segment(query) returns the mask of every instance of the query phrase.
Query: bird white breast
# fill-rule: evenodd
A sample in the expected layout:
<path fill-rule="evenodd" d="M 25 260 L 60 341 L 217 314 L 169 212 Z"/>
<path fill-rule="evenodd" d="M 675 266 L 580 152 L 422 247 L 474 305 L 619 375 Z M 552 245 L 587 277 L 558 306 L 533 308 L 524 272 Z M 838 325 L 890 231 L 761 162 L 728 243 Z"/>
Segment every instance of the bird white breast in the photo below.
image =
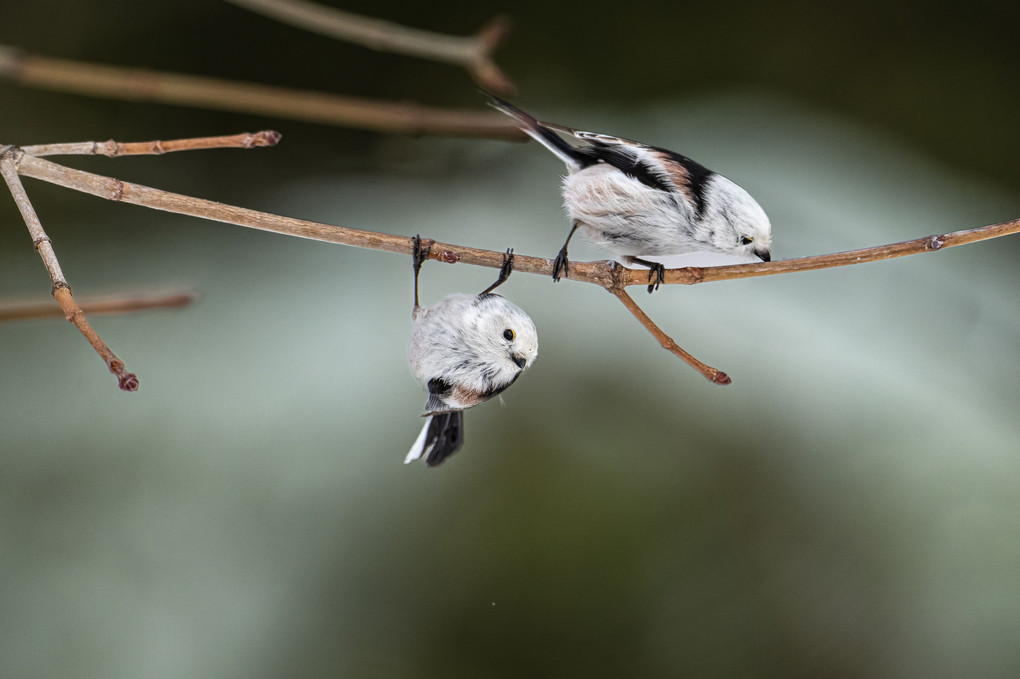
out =
<path fill-rule="evenodd" d="M 564 179 L 562 189 L 565 207 L 572 222 L 579 223 L 593 243 L 617 254 L 636 256 L 662 254 L 680 254 L 704 250 L 707 246 L 699 237 L 700 226 L 695 221 L 693 208 L 681 194 L 656 190 L 610 165 L 599 163 L 569 174 Z"/>

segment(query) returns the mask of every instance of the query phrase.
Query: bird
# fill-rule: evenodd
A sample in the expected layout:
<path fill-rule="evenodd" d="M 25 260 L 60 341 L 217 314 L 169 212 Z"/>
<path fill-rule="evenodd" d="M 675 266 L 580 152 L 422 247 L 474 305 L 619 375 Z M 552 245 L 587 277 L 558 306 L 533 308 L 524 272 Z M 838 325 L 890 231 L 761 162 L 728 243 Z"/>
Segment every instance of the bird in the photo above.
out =
<path fill-rule="evenodd" d="M 560 280 L 560 271 L 569 276 L 568 245 L 575 231 L 582 229 L 593 243 L 620 257 L 625 265 L 638 264 L 649 268 L 649 294 L 663 281 L 665 267 L 644 257 L 709 252 L 755 257 L 764 262 L 771 261 L 771 223 L 766 213 L 748 192 L 729 179 L 676 152 L 626 139 L 543 122 L 493 94 L 486 93 L 492 106 L 515 119 L 519 128 L 562 160 L 568 168 L 562 186 L 564 205 L 573 227 L 553 263 L 553 280 Z"/>
<path fill-rule="evenodd" d="M 523 310 L 502 296 L 491 292 L 508 278 L 513 269 L 513 251 L 507 250 L 498 280 L 479 294 L 452 294 L 426 308 L 419 305 L 418 278 L 421 265 L 429 252 L 422 248 L 420 236 L 413 238 L 413 255 L 415 282 L 412 332 L 408 343 L 408 358 L 412 375 L 429 392 L 424 414 L 427 419 L 404 461 L 408 464 L 424 456 L 428 467 L 437 466 L 460 449 L 464 441 L 463 411 L 499 395 L 516 381 L 524 370 L 535 361 L 538 351 L 537 331 L 533 321 Z"/>

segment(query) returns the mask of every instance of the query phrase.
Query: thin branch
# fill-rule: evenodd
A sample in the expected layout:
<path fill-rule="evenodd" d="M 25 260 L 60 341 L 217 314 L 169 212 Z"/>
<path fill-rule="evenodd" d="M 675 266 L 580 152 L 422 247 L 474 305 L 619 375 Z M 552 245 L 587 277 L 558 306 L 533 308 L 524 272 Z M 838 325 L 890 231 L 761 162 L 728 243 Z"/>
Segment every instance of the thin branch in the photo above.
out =
<path fill-rule="evenodd" d="M 134 313 L 147 310 L 183 307 L 191 304 L 198 299 L 197 293 L 189 292 L 151 296 L 120 296 L 82 301 L 80 306 L 88 315 Z M 50 303 L 0 303 L 0 322 L 54 318 L 64 316 L 63 310 Z"/>
<path fill-rule="evenodd" d="M 18 175 L 18 162 L 21 152 L 15 147 L 6 147 L 0 154 L 0 171 L 28 228 L 34 246 L 41 258 L 54 287 L 69 287 L 64 277 L 52 246 L 51 241 L 45 232 Z"/>
<path fill-rule="evenodd" d="M 119 143 L 115 141 L 46 144 L 21 147 L 25 154 L 32 156 L 73 155 L 103 155 L 109 157 L 116 157 L 128 155 L 158 155 L 171 152 L 220 148 L 236 148 L 247 149 L 277 145 L 282 137 L 281 133 L 271 130 L 263 130 L 258 132 L 224 136 L 130 143 Z"/>
<path fill-rule="evenodd" d="M 410 255 L 413 248 L 411 238 L 276 215 L 161 190 L 67 167 L 44 159 L 25 154 L 16 162 L 19 174 L 110 200 L 287 235 L 362 248 L 393 252 Z M 434 243 L 430 253 L 432 259 L 448 263 L 462 263 L 498 268 L 502 266 L 504 253 L 444 243 Z M 614 262 L 571 262 L 571 278 L 596 283 L 606 288 L 615 284 Z M 552 276 L 552 262 L 548 259 L 515 255 L 515 270 Z"/>
<path fill-rule="evenodd" d="M 985 226 L 933 235 L 901 242 L 836 253 L 769 262 L 711 267 L 690 267 L 666 270 L 664 284 L 692 285 L 699 283 L 757 277 L 834 268 L 890 259 L 940 250 L 1013 234 L 1020 232 L 1020 218 Z M 625 285 L 647 285 L 647 270 L 629 269 Z"/>
<path fill-rule="evenodd" d="M 17 157 L 14 166 L 18 173 L 106 199 L 303 238 L 409 255 L 413 249 L 412 238 L 285 217 L 164 191 L 70 168 L 24 154 Z M 664 284 L 692 284 L 838 267 L 933 251 L 1020 232 L 1020 218 L 997 224 L 847 252 L 762 263 L 715 267 L 670 269 L 666 271 Z M 694 359 L 659 329 L 624 291 L 630 285 L 647 286 L 648 270 L 626 268 L 611 261 L 571 262 L 569 279 L 596 284 L 618 297 L 663 346 L 693 366 L 713 382 L 724 384 L 730 379 L 723 373 Z M 446 263 L 461 263 L 497 268 L 503 265 L 503 252 L 430 241 L 429 258 Z M 552 276 L 552 259 L 515 255 L 515 271 Z"/>
<path fill-rule="evenodd" d="M 18 157 L 24 153 L 15 148 L 6 147 L 0 154 L 0 171 L 27 225 L 34 244 L 42 259 L 53 284 L 52 293 L 66 317 L 90 343 L 107 365 L 108 369 L 118 378 L 119 387 L 126 391 L 137 391 L 139 383 L 136 375 L 127 371 L 124 364 L 98 335 L 89 323 L 83 311 L 74 299 L 70 287 L 64 278 L 49 238 L 46 234 L 36 213 L 22 185 L 17 172 Z"/>
<path fill-rule="evenodd" d="M 731 380 L 727 374 L 702 362 L 684 350 L 671 338 L 658 327 L 636 303 L 624 289 L 615 287 L 608 290 L 617 297 L 649 332 L 660 342 L 661 346 L 683 360 L 707 379 L 717 384 L 724 385 L 730 384 Z"/>
<path fill-rule="evenodd" d="M 511 94 L 514 86 L 492 60 L 491 54 L 509 31 L 509 21 L 503 17 L 497 17 L 484 26 L 473 37 L 454 36 L 402 26 L 391 22 L 362 16 L 302 0 L 226 0 L 231 3 L 296 27 L 330 37 L 355 43 L 376 51 L 402 54 L 465 67 L 479 86 L 497 93 Z"/>
<path fill-rule="evenodd" d="M 31 55 L 0 44 L 0 77 L 30 87 L 131 101 L 145 101 L 271 116 L 280 118 L 401 134 L 425 134 L 517 140 L 524 140 L 524 136 L 506 116 L 496 113 L 434 108 L 408 103 L 387 102 L 198 76 L 96 64 Z"/>

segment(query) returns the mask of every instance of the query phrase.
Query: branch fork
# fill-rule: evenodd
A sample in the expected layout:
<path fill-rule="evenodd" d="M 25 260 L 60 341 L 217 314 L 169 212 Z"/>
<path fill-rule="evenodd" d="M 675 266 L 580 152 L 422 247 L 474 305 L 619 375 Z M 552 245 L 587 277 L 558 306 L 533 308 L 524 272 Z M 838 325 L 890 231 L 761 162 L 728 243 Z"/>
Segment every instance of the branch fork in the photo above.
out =
<path fill-rule="evenodd" d="M 303 0 L 227 0 L 233 4 L 314 33 L 354 43 L 373 50 L 401 54 L 460 66 L 467 70 L 478 85 L 490 91 L 507 94 L 513 93 L 513 84 L 492 59 L 492 54 L 509 32 L 510 22 L 506 17 L 498 16 L 487 23 L 472 36 L 460 37 L 400 25 L 393 22 L 363 16 Z"/>
<path fill-rule="evenodd" d="M 33 246 L 39 253 L 52 281 L 52 295 L 61 308 L 66 319 L 74 325 L 93 347 L 104 361 L 109 369 L 117 378 L 120 389 L 127 391 L 135 391 L 140 387 L 136 374 L 127 371 L 124 364 L 101 338 L 85 317 L 84 312 L 75 300 L 70 287 L 63 275 L 50 238 L 46 234 L 36 213 L 21 183 L 17 168 L 25 152 L 17 147 L 5 146 L 0 154 L 0 172 L 8 186 L 33 239 Z"/>
<path fill-rule="evenodd" d="M 124 363 L 101 338 L 89 322 L 84 311 L 75 299 L 62 271 L 50 238 L 46 233 L 20 179 L 25 161 L 38 156 L 63 154 L 120 156 L 125 155 L 155 154 L 200 148 L 251 148 L 277 144 L 280 134 L 271 130 L 257 133 L 162 142 L 158 141 L 133 144 L 120 144 L 114 141 L 40 145 L 21 148 L 11 145 L 0 147 L 0 172 L 28 228 L 34 248 L 39 254 L 52 282 L 51 294 L 59 305 L 65 318 L 77 328 L 104 361 L 109 369 L 117 378 L 119 388 L 125 391 L 136 391 L 139 387 L 139 380 L 135 374 L 127 370 Z M 123 200 L 125 183 L 111 178 L 107 184 L 106 198 L 117 201 Z"/>

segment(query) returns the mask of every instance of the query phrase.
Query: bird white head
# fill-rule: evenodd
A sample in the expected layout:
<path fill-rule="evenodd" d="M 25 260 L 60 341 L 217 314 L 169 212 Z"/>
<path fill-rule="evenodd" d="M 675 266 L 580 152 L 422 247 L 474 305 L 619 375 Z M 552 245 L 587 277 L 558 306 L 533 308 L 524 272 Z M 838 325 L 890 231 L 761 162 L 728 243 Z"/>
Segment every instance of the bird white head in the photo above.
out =
<path fill-rule="evenodd" d="M 519 307 L 500 295 L 488 293 L 476 296 L 465 319 L 470 339 L 476 349 L 481 361 L 496 369 L 504 377 L 515 374 L 531 365 L 537 356 L 538 348 L 537 330 L 531 318 Z"/>
<path fill-rule="evenodd" d="M 501 295 L 487 293 L 481 295 L 455 294 L 421 310 L 416 319 L 409 344 L 409 362 L 417 380 L 429 388 L 430 396 L 426 409 L 427 414 L 465 409 L 481 403 L 509 387 L 525 368 L 533 364 L 538 352 L 537 331 L 533 322 L 525 312 Z"/>
<path fill-rule="evenodd" d="M 738 255 L 767 262 L 771 260 L 771 247 L 772 237 L 770 220 L 765 212 L 747 191 L 722 175 L 714 174 L 707 183 L 705 191 L 705 208 L 701 223 L 709 231 L 705 240 L 722 253 Z"/>

